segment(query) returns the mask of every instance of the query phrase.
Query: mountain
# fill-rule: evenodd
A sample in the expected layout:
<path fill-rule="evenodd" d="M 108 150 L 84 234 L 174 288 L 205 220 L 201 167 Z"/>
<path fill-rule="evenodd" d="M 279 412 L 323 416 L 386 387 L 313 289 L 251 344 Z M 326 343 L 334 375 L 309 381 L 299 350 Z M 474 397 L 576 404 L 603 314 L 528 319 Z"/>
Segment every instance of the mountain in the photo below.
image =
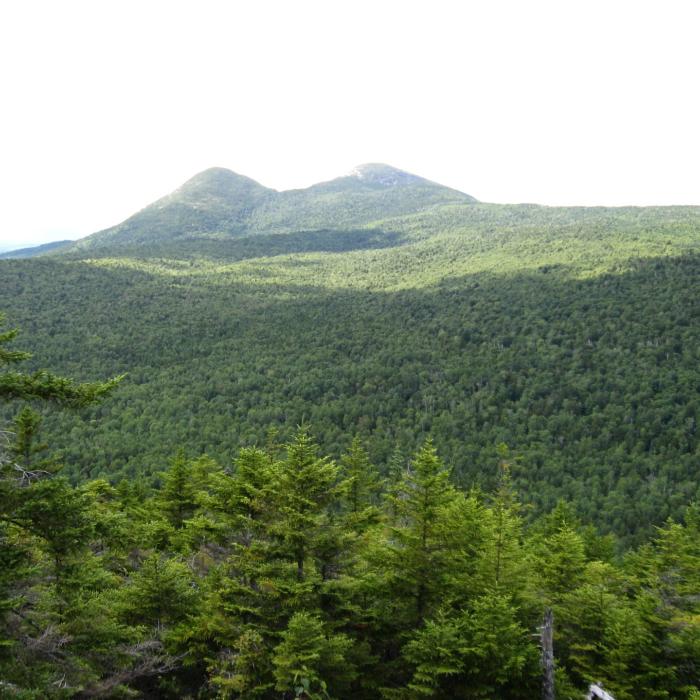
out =
<path fill-rule="evenodd" d="M 319 229 L 357 228 L 384 218 L 412 214 L 438 205 L 474 203 L 473 197 L 387 165 L 369 164 L 357 167 L 350 175 L 302 189 L 278 192 L 263 186 L 251 179 L 222 168 L 212 168 L 196 175 L 174 192 L 160 199 L 114 227 L 98 232 L 75 243 L 70 252 L 137 245 L 156 245 L 195 239 L 228 240 L 250 234 L 268 234 Z"/>
<path fill-rule="evenodd" d="M 357 167 L 349 175 L 303 189 L 281 192 L 274 198 L 266 201 L 252 213 L 250 224 L 251 230 L 269 232 L 281 232 L 317 229 L 330 227 L 337 228 L 359 227 L 393 217 L 409 215 L 441 205 L 461 205 L 475 203 L 475 199 L 469 195 L 384 164 L 368 164 Z"/>
<path fill-rule="evenodd" d="M 0 679 L 6 697 L 40 697 L 59 684 L 62 697 L 276 697 L 301 693 L 318 697 L 535 697 L 541 687 L 538 647 L 542 610 L 554 606 L 557 626 L 557 687 L 561 697 L 582 697 L 591 679 L 601 679 L 616 698 L 690 699 L 699 686 L 700 378 L 700 207 L 568 208 L 487 204 L 388 166 L 372 165 L 303 190 L 276 192 L 224 169 L 208 170 L 122 224 L 84 240 L 69 253 L 0 260 L 0 359 Z M 82 382 L 124 376 L 102 403 L 75 411 L 61 410 L 66 397 L 93 393 L 45 372 L 44 367 Z M 36 415 L 15 397 L 58 400 Z"/>
<path fill-rule="evenodd" d="M 205 452 L 227 466 L 242 445 L 264 444 L 270 428 L 287 438 L 298 424 L 309 423 L 329 454 L 340 456 L 354 434 L 364 441 L 374 462 L 384 471 L 395 453 L 411 454 L 430 434 L 461 485 L 491 491 L 498 477 L 499 445 L 506 444 L 513 452 L 512 483 L 534 512 L 546 512 L 561 498 L 571 501 L 583 519 L 632 542 L 700 496 L 697 482 L 700 409 L 700 207 L 567 208 L 488 204 L 389 166 L 370 165 L 337 179 L 301 190 L 277 192 L 227 170 L 208 170 L 114 229 L 86 238 L 66 253 L 0 262 L 0 308 L 23 332 L 21 344 L 35 354 L 30 369 L 50 368 L 83 381 L 127 373 L 118 391 L 90 414 L 76 416 L 52 412 L 45 421 L 46 441 L 62 454 L 66 475 L 77 481 L 96 475 L 112 480 L 159 473 L 180 444 L 194 455 Z"/>
<path fill-rule="evenodd" d="M 76 242 L 73 251 L 104 246 L 141 244 L 173 240 L 183 238 L 220 234 L 235 235 L 245 232 L 247 219 L 251 211 L 274 192 L 251 179 L 223 168 L 211 168 L 194 176 L 175 191 L 151 204 L 121 223 Z"/>
<path fill-rule="evenodd" d="M 18 249 L 14 249 L 0 254 L 0 259 L 28 258 L 37 256 L 52 252 L 55 252 L 61 249 L 67 248 L 74 242 L 71 240 L 63 240 L 43 244 L 35 246 Z"/>

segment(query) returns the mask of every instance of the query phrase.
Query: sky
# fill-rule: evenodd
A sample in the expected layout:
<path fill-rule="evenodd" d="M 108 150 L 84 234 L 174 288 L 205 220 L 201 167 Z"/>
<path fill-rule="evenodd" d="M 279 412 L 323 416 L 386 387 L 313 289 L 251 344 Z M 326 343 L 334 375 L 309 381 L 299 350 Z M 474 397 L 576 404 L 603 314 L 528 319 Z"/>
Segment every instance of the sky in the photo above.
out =
<path fill-rule="evenodd" d="M 276 189 L 303 187 L 339 176 L 364 162 L 384 162 L 461 190 L 487 202 L 533 202 L 550 205 L 700 204 L 700 3 L 693 1 L 559 0 L 554 1 L 332 0 L 191 0 L 24 1 L 0 3 L 0 248 L 77 237 L 114 225 L 207 167 L 224 166 Z"/>

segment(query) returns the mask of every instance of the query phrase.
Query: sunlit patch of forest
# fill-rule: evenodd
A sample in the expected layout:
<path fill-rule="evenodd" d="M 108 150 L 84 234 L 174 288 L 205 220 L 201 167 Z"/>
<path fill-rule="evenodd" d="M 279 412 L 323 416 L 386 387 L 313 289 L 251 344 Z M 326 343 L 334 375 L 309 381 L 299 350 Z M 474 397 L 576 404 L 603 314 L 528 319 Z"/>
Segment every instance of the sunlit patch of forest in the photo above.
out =
<path fill-rule="evenodd" d="M 518 458 L 511 475 L 521 494 L 541 513 L 563 497 L 572 501 L 578 515 L 629 542 L 637 542 L 670 515 L 678 518 L 698 493 L 698 326 L 700 214 L 696 208 L 620 209 L 554 209 L 531 206 L 446 205 L 348 230 L 330 228 L 290 233 L 258 233 L 232 238 L 211 236 L 90 251 L 0 263 L 0 299 L 12 323 L 21 326 L 37 367 L 46 365 L 81 379 L 128 373 L 120 391 L 83 415 L 48 414 L 45 433 L 66 464 L 64 473 L 75 481 L 101 476 L 110 479 L 157 474 L 179 445 L 228 463 L 242 446 L 260 444 L 270 426 L 289 438 L 297 425 L 309 420 L 328 454 L 338 457 L 357 434 L 382 472 L 396 448 L 409 455 L 432 435 L 459 485 L 494 488 L 496 445 L 506 443 Z"/>

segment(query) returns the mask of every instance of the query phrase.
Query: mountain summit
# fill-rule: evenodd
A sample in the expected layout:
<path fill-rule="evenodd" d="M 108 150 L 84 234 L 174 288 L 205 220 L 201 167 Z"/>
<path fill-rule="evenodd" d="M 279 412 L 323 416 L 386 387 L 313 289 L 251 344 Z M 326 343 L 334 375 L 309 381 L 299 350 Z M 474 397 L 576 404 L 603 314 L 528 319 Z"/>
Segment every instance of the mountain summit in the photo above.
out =
<path fill-rule="evenodd" d="M 264 196 L 274 191 L 263 186 L 250 178 L 236 173 L 228 169 L 219 167 L 212 167 L 195 175 L 187 181 L 178 189 L 164 199 L 177 199 L 195 204 L 207 204 L 211 202 L 230 204 L 237 201 L 249 200 Z"/>
<path fill-rule="evenodd" d="M 387 187 L 406 185 L 424 180 L 420 177 L 385 164 L 377 163 L 371 163 L 358 166 L 351 171 L 350 176 L 354 177 L 363 182 L 370 184 Z"/>
<path fill-rule="evenodd" d="M 213 238 L 222 239 L 258 233 L 277 233 L 323 229 L 344 229 L 361 227 L 387 218 L 406 215 L 444 204 L 469 204 L 476 201 L 471 196 L 385 164 L 366 164 L 357 167 L 348 175 L 302 189 L 279 192 L 225 168 L 211 168 L 197 174 L 172 193 L 156 201 L 118 225 L 91 235 L 75 243 L 71 250 L 128 245 L 160 244 L 182 239 Z"/>
<path fill-rule="evenodd" d="M 275 192 L 246 177 L 224 168 L 214 167 L 197 174 L 172 193 L 154 202 L 116 226 L 104 230 L 82 239 L 75 244 L 74 249 L 151 243 L 221 233 L 232 235 L 246 233 L 246 220 L 252 210 Z"/>

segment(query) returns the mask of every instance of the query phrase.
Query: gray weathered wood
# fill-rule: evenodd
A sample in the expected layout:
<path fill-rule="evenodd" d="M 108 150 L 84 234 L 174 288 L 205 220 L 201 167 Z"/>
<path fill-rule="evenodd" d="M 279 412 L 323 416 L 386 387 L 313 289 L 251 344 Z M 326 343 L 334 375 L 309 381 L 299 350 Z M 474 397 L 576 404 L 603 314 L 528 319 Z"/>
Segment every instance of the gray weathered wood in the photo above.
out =
<path fill-rule="evenodd" d="M 586 700 L 615 700 L 613 696 L 606 692 L 602 687 L 597 684 L 591 684 L 589 687 L 589 691 L 587 697 L 586 695 Z"/>
<path fill-rule="evenodd" d="M 542 696 L 543 700 L 555 700 L 554 658 L 553 643 L 553 614 L 551 609 L 547 608 L 545 611 L 543 624 L 541 634 L 541 647 L 542 655 L 541 660 L 543 673 Z"/>

